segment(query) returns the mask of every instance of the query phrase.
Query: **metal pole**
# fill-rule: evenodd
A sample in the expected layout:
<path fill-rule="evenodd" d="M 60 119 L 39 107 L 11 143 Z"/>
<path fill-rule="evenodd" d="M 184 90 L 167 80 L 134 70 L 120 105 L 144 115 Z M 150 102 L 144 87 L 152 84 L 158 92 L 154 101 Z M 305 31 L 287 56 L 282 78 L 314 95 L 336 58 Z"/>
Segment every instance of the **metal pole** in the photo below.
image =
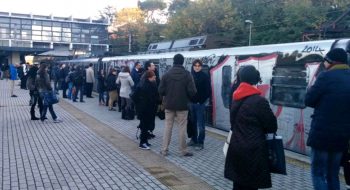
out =
<path fill-rule="evenodd" d="M 251 42 L 252 30 L 252 23 L 250 23 L 250 27 L 249 38 L 249 46 L 251 46 Z"/>
<path fill-rule="evenodd" d="M 129 48 L 129 52 L 131 52 L 131 33 L 129 33 L 129 44 L 128 42 Z"/>

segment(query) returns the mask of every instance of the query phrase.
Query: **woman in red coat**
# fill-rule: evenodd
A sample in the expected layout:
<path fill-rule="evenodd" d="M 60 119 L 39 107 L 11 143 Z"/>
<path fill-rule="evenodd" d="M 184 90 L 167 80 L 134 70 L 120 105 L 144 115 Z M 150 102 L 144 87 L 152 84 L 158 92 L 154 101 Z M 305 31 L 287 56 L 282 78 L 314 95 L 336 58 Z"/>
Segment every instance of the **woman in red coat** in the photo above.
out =
<path fill-rule="evenodd" d="M 232 136 L 227 154 L 225 165 L 225 177 L 233 181 L 234 183 L 233 190 L 253 190 L 261 188 L 269 188 L 272 186 L 268 160 L 268 152 L 266 140 L 266 133 L 275 133 L 277 129 L 277 121 L 270 107 L 268 102 L 264 97 L 260 96 L 261 92 L 255 86 L 260 80 L 260 75 L 254 66 L 249 65 L 242 68 L 239 74 L 239 76 L 241 83 L 233 95 L 233 101 L 230 112 Z"/>

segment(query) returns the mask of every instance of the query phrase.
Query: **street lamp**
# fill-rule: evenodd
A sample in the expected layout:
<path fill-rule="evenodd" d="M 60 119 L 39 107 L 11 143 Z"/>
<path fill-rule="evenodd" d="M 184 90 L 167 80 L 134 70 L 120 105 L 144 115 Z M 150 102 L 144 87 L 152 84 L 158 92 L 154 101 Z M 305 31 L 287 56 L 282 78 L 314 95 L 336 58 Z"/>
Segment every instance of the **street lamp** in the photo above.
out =
<path fill-rule="evenodd" d="M 245 20 L 245 23 L 249 24 L 249 47 L 251 44 L 252 31 L 252 27 L 253 21 L 252 20 Z"/>

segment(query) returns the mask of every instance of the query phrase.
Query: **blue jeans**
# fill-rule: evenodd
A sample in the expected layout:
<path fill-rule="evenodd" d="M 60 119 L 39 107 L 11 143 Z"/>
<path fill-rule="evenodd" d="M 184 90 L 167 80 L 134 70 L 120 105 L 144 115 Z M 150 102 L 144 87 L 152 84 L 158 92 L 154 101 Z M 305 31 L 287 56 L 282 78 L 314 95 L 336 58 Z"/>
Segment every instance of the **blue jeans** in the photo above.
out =
<path fill-rule="evenodd" d="M 68 84 L 68 95 L 67 95 L 69 99 L 72 99 L 72 90 L 73 84 L 74 83 L 70 82 Z"/>
<path fill-rule="evenodd" d="M 339 190 L 340 188 L 340 184 L 338 174 L 339 176 L 340 165 L 342 156 L 342 152 L 332 152 L 321 150 L 319 150 L 312 148 L 311 157 L 311 172 L 313 184 L 315 190 Z"/>
<path fill-rule="evenodd" d="M 104 96 L 105 92 L 99 92 L 99 102 L 101 103 L 105 103 L 105 101 Z"/>
<path fill-rule="evenodd" d="M 204 143 L 205 135 L 205 105 L 203 104 L 193 104 L 192 102 L 191 107 L 191 120 L 194 125 L 196 125 L 197 129 L 195 130 L 193 135 L 192 140 L 195 143 L 202 144 Z"/>

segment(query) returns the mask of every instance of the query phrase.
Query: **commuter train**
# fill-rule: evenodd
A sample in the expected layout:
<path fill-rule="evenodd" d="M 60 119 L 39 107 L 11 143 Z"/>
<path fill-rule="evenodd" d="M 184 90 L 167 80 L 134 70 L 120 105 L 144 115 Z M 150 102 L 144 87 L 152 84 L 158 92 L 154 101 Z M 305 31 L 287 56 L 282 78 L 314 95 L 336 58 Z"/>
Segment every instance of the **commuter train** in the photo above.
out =
<path fill-rule="evenodd" d="M 231 85 L 235 79 L 237 70 L 244 65 L 253 65 L 260 71 L 262 82 L 258 86 L 270 103 L 272 109 L 278 120 L 278 135 L 283 136 L 285 148 L 303 154 L 309 154 L 310 149 L 306 145 L 306 141 L 309 131 L 313 109 L 305 107 L 304 102 L 304 98 L 308 87 L 313 84 L 318 73 L 324 69 L 323 64 L 324 55 L 332 48 L 342 48 L 350 53 L 350 39 L 343 39 L 339 40 L 332 40 L 279 44 L 206 50 L 175 52 L 156 54 L 133 55 L 125 56 L 83 59 L 62 61 L 61 63 L 76 64 L 85 64 L 94 63 L 95 74 L 100 69 L 107 70 L 112 67 L 129 66 L 131 69 L 136 61 L 143 63 L 149 60 L 155 64 L 161 76 L 169 70 L 172 66 L 174 54 L 180 53 L 184 55 L 185 59 L 184 67 L 188 70 L 191 70 L 192 61 L 196 59 L 201 59 L 204 64 L 203 70 L 210 76 L 212 92 L 211 97 L 206 109 L 207 122 L 213 127 L 219 129 L 228 131 L 230 127 L 229 114 L 229 102 Z"/>

